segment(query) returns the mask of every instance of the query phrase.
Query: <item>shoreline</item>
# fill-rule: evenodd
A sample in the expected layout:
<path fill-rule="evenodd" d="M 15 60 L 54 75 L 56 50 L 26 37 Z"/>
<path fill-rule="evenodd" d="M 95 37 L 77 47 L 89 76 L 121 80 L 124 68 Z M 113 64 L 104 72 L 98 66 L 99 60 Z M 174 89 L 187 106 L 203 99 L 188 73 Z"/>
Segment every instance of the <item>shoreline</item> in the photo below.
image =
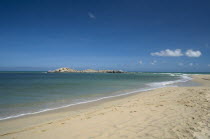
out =
<path fill-rule="evenodd" d="M 150 95 L 154 95 L 166 90 L 168 91 L 173 90 L 175 91 L 185 89 L 183 90 L 192 89 L 200 89 L 207 88 L 207 92 L 209 93 L 208 91 L 209 87 L 206 87 L 209 85 L 210 81 L 210 75 L 192 75 L 193 79 L 193 81 L 200 83 L 202 83 L 202 86 L 194 87 L 166 87 L 138 93 L 135 93 L 118 97 L 106 99 L 95 102 L 78 105 L 72 107 L 59 109 L 42 113 L 31 115 L 21 117 L 17 118 L 0 121 L 0 137 L 5 137 L 17 136 L 21 138 L 23 133 L 28 135 L 27 137 L 29 137 L 31 131 L 38 130 L 44 127 L 53 126 L 49 128 L 54 131 L 54 126 L 61 123 L 66 122 L 73 120 L 76 120 L 80 125 L 82 124 L 78 119 L 78 118 L 88 120 L 93 118 L 90 116 L 84 116 L 88 114 L 85 113 L 97 113 L 97 111 L 106 111 L 106 109 L 113 110 L 114 108 L 118 109 L 119 108 L 115 106 L 122 106 L 126 104 L 124 103 L 137 98 L 146 98 Z M 114 112 L 107 112 L 112 114 L 112 116 L 115 115 Z M 34 138 L 38 137 L 40 135 L 36 136 L 35 134 Z M 145 105 L 142 109 L 146 109 Z M 96 116 L 95 117 L 100 119 L 101 118 Z M 106 114 L 103 112 L 105 114 L 101 114 L 102 116 Z M 131 112 L 134 113 L 138 113 L 136 112 Z M 164 94 L 163 92 L 161 93 Z"/>
<path fill-rule="evenodd" d="M 160 88 L 169 87 L 171 87 L 166 85 L 170 85 L 184 83 L 192 81 L 192 78 L 188 75 L 183 74 L 181 79 L 176 80 L 172 81 L 170 81 L 156 82 L 147 84 L 151 87 L 145 88 L 143 88 L 136 90 L 125 92 L 120 94 L 107 96 L 91 100 L 84 101 L 76 103 L 70 104 L 65 105 L 52 108 L 45 109 L 36 111 L 34 112 L 24 113 L 16 115 L 14 115 L 3 118 L 0 119 L 0 122 L 6 120 L 16 119 L 30 116 L 40 114 L 49 112 L 54 111 L 56 112 L 57 111 L 60 109 L 63 109 L 71 107 L 76 107 L 78 105 L 85 105 L 89 103 L 95 103 L 99 101 L 109 101 L 109 99 L 112 99 L 132 95 L 137 93 L 141 93 L 157 89 Z M 171 74 L 169 75 L 174 76 L 173 73 L 161 73 L 164 74 Z"/>

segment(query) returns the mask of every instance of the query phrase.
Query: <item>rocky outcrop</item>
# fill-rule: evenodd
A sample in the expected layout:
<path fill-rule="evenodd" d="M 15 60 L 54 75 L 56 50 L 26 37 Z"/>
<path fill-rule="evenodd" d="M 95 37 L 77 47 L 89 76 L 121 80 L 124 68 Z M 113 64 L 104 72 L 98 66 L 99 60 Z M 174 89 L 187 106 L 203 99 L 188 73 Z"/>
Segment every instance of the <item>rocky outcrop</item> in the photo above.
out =
<path fill-rule="evenodd" d="M 97 70 L 89 69 L 83 70 L 79 71 L 81 70 L 76 70 L 69 68 L 63 67 L 65 68 L 60 68 L 55 70 L 49 71 L 47 72 L 50 73 L 126 73 L 121 70 Z"/>
<path fill-rule="evenodd" d="M 97 70 L 89 69 L 85 69 L 87 70 L 83 70 L 79 72 L 90 73 L 95 73 L 99 71 Z"/>
<path fill-rule="evenodd" d="M 63 68 L 55 69 L 57 70 L 48 71 L 49 73 L 62 72 L 79 72 L 76 70 L 64 67 Z"/>

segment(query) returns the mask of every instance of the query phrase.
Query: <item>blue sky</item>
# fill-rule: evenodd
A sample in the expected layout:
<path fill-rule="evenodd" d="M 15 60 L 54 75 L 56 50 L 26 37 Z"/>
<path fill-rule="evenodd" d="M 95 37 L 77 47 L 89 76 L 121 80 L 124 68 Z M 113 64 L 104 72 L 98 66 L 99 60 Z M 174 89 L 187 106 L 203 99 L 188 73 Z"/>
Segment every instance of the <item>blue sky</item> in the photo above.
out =
<path fill-rule="evenodd" d="M 126 0 L 32 0 L 0 0 L 0 70 L 48 70 L 60 67 L 67 67 L 79 69 L 91 68 L 98 69 L 120 69 L 128 71 L 173 71 L 177 72 L 198 71 L 210 72 L 210 1 L 208 0 Z"/>

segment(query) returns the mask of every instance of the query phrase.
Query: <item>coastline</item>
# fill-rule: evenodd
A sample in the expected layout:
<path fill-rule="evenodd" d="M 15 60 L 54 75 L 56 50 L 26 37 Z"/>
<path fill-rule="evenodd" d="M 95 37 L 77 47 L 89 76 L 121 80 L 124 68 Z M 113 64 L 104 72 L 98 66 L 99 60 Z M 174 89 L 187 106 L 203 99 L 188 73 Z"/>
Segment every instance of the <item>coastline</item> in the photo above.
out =
<path fill-rule="evenodd" d="M 2 117 L 1 116 L 0 121 L 5 120 L 7 120 L 19 118 L 27 116 L 34 115 L 42 113 L 45 113 L 51 111 L 55 111 L 61 109 L 72 107 L 74 107 L 77 105 L 85 105 L 89 103 L 93 103 L 99 101 L 103 101 L 107 99 L 112 99 L 116 97 L 121 97 L 130 95 L 143 92 L 149 91 L 160 88 L 172 86 L 181 86 L 181 85 L 183 82 L 185 87 L 188 84 L 184 84 L 188 82 L 189 83 L 192 79 L 189 75 L 183 74 L 181 74 L 179 79 L 170 81 L 154 82 L 146 84 L 148 87 L 136 89 L 134 90 L 125 90 L 125 91 L 123 94 L 122 92 L 118 94 L 112 95 L 108 95 L 103 97 L 95 98 L 97 99 L 92 99 L 84 101 L 80 101 L 75 103 L 72 103 L 60 106 L 48 108 L 42 109 L 36 111 L 30 112 L 22 113 L 15 115 L 11 115 L 7 117 Z M 156 74 L 166 74 L 172 76 L 177 76 L 179 75 L 174 75 L 174 73 L 153 73 Z"/>
<path fill-rule="evenodd" d="M 114 138 L 119 138 L 122 136 L 127 136 L 130 138 L 148 138 L 152 136 L 161 138 L 164 132 L 165 137 L 170 137 L 174 138 L 179 137 L 205 136 L 208 138 L 209 127 L 201 132 L 193 132 L 198 129 L 191 125 L 192 121 L 199 120 L 196 122 L 208 123 L 207 121 L 209 114 L 207 110 L 209 107 L 209 99 L 210 91 L 208 85 L 210 85 L 210 75 L 192 75 L 194 81 L 202 84 L 202 86 L 190 87 L 169 87 L 161 88 L 149 91 L 122 96 L 85 104 L 77 105 L 73 107 L 65 108 L 28 116 L 1 121 L 0 122 L 0 138 L 10 138 L 14 137 L 19 138 L 66 138 L 74 137 L 79 138 L 86 138 L 90 137 L 103 138 L 110 136 Z M 157 125 L 167 126 L 162 130 L 160 129 L 160 133 L 156 133 L 159 130 L 157 128 L 154 133 L 149 133 L 149 130 L 153 130 L 153 128 L 149 126 L 156 124 L 156 120 L 158 121 Z M 167 130 L 173 127 L 179 129 L 168 134 Z M 168 126 L 170 120 L 176 120 L 172 125 Z M 206 117 L 199 119 L 205 112 Z M 178 130 L 182 130 L 186 130 L 182 132 L 178 134 Z M 192 105 L 198 106 L 198 108 L 190 107 Z M 144 126 L 148 128 L 148 130 L 143 130 Z M 170 101 L 174 101 L 174 105 L 171 104 Z M 184 122 L 187 125 L 179 125 Z M 84 135 L 78 134 L 84 131 Z M 189 125 L 192 129 L 187 130 Z M 169 115 L 164 118 L 164 114 Z M 184 119 L 178 118 L 180 115 Z M 117 128 L 117 133 L 113 133 Z M 184 120 L 188 119 L 188 123 Z M 72 133 L 68 133 L 69 129 Z M 85 132 L 85 125 L 87 130 Z M 200 95 L 199 92 L 203 92 Z M 188 100 L 190 96 L 191 100 Z M 180 109 L 180 112 L 176 111 Z M 139 125 L 135 124 L 139 122 Z M 81 131 L 77 130 L 81 128 Z M 154 135 L 149 135 L 155 133 Z"/>

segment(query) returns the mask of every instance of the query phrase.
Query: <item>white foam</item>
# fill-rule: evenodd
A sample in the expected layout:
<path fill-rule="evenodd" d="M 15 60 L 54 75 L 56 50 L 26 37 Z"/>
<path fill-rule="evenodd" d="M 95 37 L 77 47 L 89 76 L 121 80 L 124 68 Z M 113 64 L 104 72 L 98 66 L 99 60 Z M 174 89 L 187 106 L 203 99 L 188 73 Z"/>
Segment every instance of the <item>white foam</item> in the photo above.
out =
<path fill-rule="evenodd" d="M 179 74 L 181 73 L 178 74 L 174 73 L 176 74 L 164 73 L 160 73 L 163 74 L 169 74 L 171 76 L 180 76 L 181 79 L 173 81 L 167 81 L 161 82 L 157 82 L 146 84 L 152 87 L 164 87 L 175 84 L 175 83 L 186 82 L 190 80 L 191 80 L 193 79 L 186 74 Z"/>

